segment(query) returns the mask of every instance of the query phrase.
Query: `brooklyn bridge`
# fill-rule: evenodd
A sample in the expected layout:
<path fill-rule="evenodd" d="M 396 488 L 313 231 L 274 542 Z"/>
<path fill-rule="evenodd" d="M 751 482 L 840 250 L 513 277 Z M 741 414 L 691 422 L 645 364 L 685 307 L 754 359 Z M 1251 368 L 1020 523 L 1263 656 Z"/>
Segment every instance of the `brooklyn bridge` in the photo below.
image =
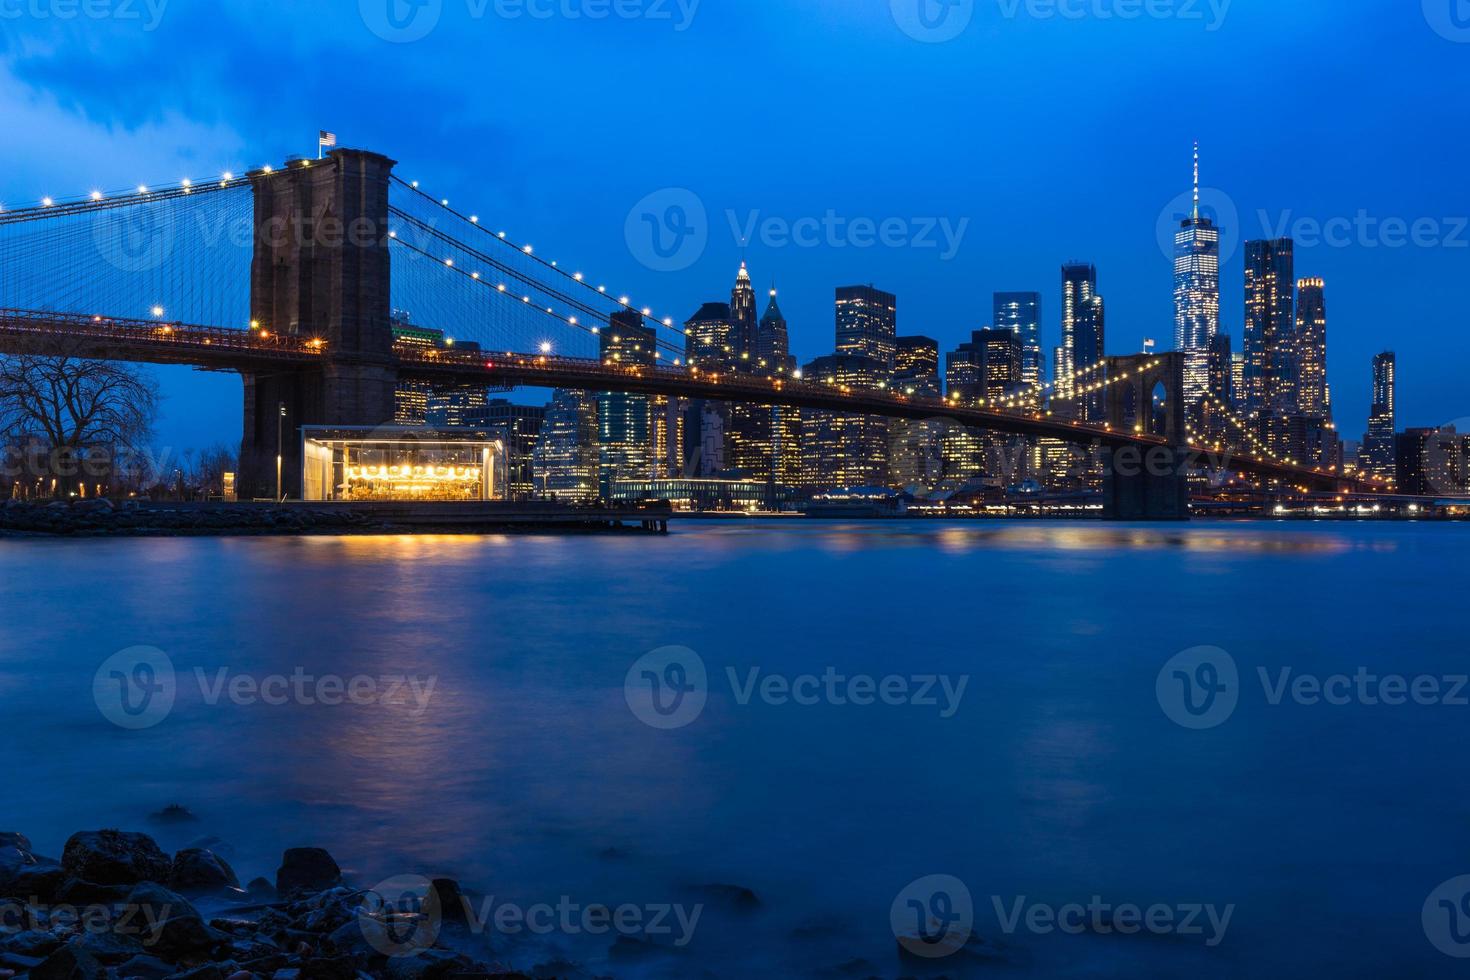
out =
<path fill-rule="evenodd" d="M 33 206 L 0 212 L 0 353 L 63 351 L 79 357 L 181 365 L 240 374 L 244 401 L 239 483 L 241 496 L 271 497 L 280 478 L 288 489 L 302 485 L 302 446 L 292 434 L 304 426 L 371 427 L 392 422 L 399 382 L 418 380 L 449 386 L 570 388 L 802 408 L 910 420 L 942 418 L 960 426 L 1089 446 L 1110 458 L 1104 493 L 1108 516 L 1129 519 L 1178 519 L 1188 516 L 1188 474 L 1195 469 L 1222 469 L 1303 491 L 1374 492 L 1369 482 L 1272 456 L 1238 421 L 1233 439 L 1194 432 L 1182 404 L 1182 356 L 1168 353 L 1107 358 L 1071 386 L 1098 399 L 1103 421 L 1085 422 L 1040 397 L 964 405 L 955 400 L 811 381 L 792 373 L 769 378 L 689 364 L 676 322 L 494 230 L 491 223 L 395 175 L 395 161 L 376 153 L 338 148 L 322 160 L 298 159 L 237 175 L 44 200 Z M 619 324 L 637 323 L 655 340 L 652 364 L 628 364 L 598 356 L 598 336 Z M 429 347 L 394 340 L 394 310 L 413 310 L 414 323 L 459 339 L 457 346 Z"/>

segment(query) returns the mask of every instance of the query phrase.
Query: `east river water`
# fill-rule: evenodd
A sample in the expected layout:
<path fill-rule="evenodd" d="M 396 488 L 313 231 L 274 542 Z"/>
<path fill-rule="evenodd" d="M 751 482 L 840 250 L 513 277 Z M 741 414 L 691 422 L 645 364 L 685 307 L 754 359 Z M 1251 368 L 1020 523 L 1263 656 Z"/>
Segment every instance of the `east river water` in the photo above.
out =
<path fill-rule="evenodd" d="M 1054 523 L 836 523 L 680 522 L 668 537 L 352 537 L 0 541 L 0 712 L 6 735 L 0 823 L 55 855 L 70 832 L 107 826 L 149 831 L 168 849 L 212 837 L 243 878 L 272 875 L 284 846 L 324 845 L 359 886 L 400 874 L 449 874 L 483 897 L 480 909 L 553 910 L 531 926 L 480 936 L 500 961 L 523 969 L 559 960 L 610 976 L 989 976 L 998 970 L 1046 977 L 1443 976 L 1458 975 L 1470 927 L 1450 880 L 1470 873 L 1466 612 L 1470 527 L 1420 524 L 1197 523 L 1181 527 Z M 945 928 L 967 916 L 982 944 L 940 960 L 900 959 L 894 929 L 921 908 Z M 600 907 L 625 910 L 625 930 L 595 931 Z M 167 824 L 149 816 L 176 803 L 198 819 Z"/>

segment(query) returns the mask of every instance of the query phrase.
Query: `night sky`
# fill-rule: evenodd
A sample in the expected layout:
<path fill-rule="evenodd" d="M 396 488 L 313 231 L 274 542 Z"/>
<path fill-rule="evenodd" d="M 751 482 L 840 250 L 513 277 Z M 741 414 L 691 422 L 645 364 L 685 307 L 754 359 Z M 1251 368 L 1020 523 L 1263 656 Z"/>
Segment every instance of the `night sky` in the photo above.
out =
<path fill-rule="evenodd" d="M 1059 338 L 1059 265 L 1070 258 L 1095 262 L 1108 308 L 1108 353 L 1135 353 L 1146 336 L 1172 344 L 1172 268 L 1158 230 L 1189 185 L 1191 141 L 1201 141 L 1207 201 L 1227 224 L 1221 324 L 1239 342 L 1242 314 L 1241 239 L 1297 233 L 1297 274 L 1327 279 L 1330 377 L 1339 426 L 1350 440 L 1364 430 L 1373 353 L 1390 347 L 1399 353 L 1400 425 L 1438 425 L 1463 415 L 1470 239 L 1466 149 L 1470 147 L 1470 14 L 1462 0 L 1152 0 L 963 0 L 929 31 L 910 0 L 710 0 L 450 0 L 393 0 L 410 41 L 387 20 L 387 0 L 0 0 L 0 116 L 5 128 L 0 203 L 216 174 L 313 153 L 319 128 L 402 161 L 398 172 L 662 314 L 682 321 L 705 300 L 726 299 L 742 254 L 737 227 L 768 218 L 890 221 L 890 241 L 862 248 L 847 230 L 801 245 L 781 242 L 768 223 L 747 254 L 761 291 L 775 278 L 802 361 L 833 348 L 832 288 L 868 280 L 899 295 L 899 332 L 928 334 L 950 348 L 989 321 L 992 290 L 1041 290 L 1046 357 Z M 183 447 L 238 440 L 239 385 L 233 378 L 167 369 L 160 443 Z M 707 213 L 705 249 L 674 256 L 675 272 L 640 239 L 637 204 L 649 196 L 662 214 L 671 187 L 690 190 Z M 929 248 L 907 242 L 937 220 Z M 1340 235 L 1313 231 L 1334 219 L 1349 221 Z M 952 257 L 941 227 L 964 232 Z"/>

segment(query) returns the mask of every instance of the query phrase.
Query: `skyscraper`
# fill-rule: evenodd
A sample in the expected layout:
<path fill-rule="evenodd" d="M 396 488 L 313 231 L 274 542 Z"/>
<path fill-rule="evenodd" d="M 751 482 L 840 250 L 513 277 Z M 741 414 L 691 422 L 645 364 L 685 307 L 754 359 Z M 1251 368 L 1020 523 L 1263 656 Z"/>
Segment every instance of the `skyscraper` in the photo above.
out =
<path fill-rule="evenodd" d="M 738 363 L 749 363 L 753 358 L 757 332 L 757 320 L 756 297 L 746 263 L 742 261 L 732 293 L 730 306 L 733 329 L 732 342 Z"/>
<path fill-rule="evenodd" d="M 689 365 L 710 370 L 734 370 L 739 356 L 736 347 L 735 333 L 736 329 L 730 306 L 724 303 L 705 303 L 685 324 L 685 354 Z"/>
<path fill-rule="evenodd" d="M 894 364 L 896 340 L 896 296 L 868 285 L 862 286 L 839 287 L 836 292 L 836 353 L 861 356 L 876 362 L 885 373 L 891 374 Z"/>
<path fill-rule="evenodd" d="M 939 347 L 937 341 L 923 336 L 904 336 L 896 338 L 896 352 L 893 388 L 899 391 L 920 396 L 935 397 L 940 396 L 939 361 Z"/>
<path fill-rule="evenodd" d="M 1021 342 L 1014 330 L 987 328 L 972 333 L 971 340 L 948 354 L 946 375 L 949 391 L 960 396 L 961 402 L 974 403 L 982 400 L 991 403 L 1012 397 L 1023 390 L 1023 350 Z"/>
<path fill-rule="evenodd" d="M 1194 153 L 1193 209 L 1191 216 L 1183 221 L 1175 236 L 1174 296 L 1175 300 L 1175 349 L 1184 353 L 1183 395 L 1186 409 L 1198 418 L 1198 408 L 1209 389 L 1209 361 L 1210 341 L 1218 334 L 1220 305 L 1219 278 L 1220 229 L 1200 213 L 1199 155 L 1197 142 Z"/>
<path fill-rule="evenodd" d="M 1102 358 L 1103 324 L 1101 300 L 1096 294 L 1097 275 L 1095 265 L 1081 263 L 1070 263 L 1062 267 L 1062 342 L 1056 358 L 1055 395 L 1065 403 L 1076 395 L 1075 377 Z"/>
<path fill-rule="evenodd" d="M 1296 322 L 1296 383 L 1299 414 L 1331 420 L 1331 402 L 1327 371 L 1327 315 L 1325 299 L 1325 281 L 1320 278 L 1303 278 L 1297 284 L 1298 292 Z"/>
<path fill-rule="evenodd" d="M 597 395 L 597 413 L 599 460 L 599 488 L 602 499 L 611 500 L 613 483 L 628 480 L 650 479 L 654 476 L 655 456 L 654 437 L 650 395 L 619 392 L 602 392 Z M 612 314 L 608 326 L 599 333 L 601 358 L 605 364 L 656 366 L 657 333 L 655 328 L 645 324 L 638 311 L 624 309 Z"/>
<path fill-rule="evenodd" d="M 793 368 L 789 352 L 789 333 L 788 324 L 777 302 L 777 289 L 771 288 L 767 310 L 758 323 L 752 353 L 753 368 L 757 373 L 768 374 L 789 373 Z"/>
<path fill-rule="evenodd" d="M 1022 380 L 1027 390 L 1039 394 L 1044 378 L 1044 368 L 1040 329 L 1041 307 L 1041 294 L 1036 292 L 996 292 L 993 298 L 993 326 L 998 329 L 1009 329 L 1019 338 L 1022 346 Z"/>
<path fill-rule="evenodd" d="M 1245 373 L 1244 412 L 1251 417 L 1266 415 L 1281 418 L 1296 414 L 1295 324 L 1293 315 L 1294 243 L 1290 238 L 1270 241 L 1250 241 L 1245 243 L 1245 310 L 1244 333 Z"/>
<path fill-rule="evenodd" d="M 1394 352 L 1382 352 L 1372 359 L 1372 403 L 1367 431 L 1361 448 L 1360 468 L 1371 476 L 1390 481 L 1395 475 L 1396 385 L 1396 356 Z"/>
<path fill-rule="evenodd" d="M 533 454 L 533 470 L 537 496 L 566 503 L 589 503 L 599 499 L 596 401 L 585 392 L 559 389 L 554 392 Z"/>

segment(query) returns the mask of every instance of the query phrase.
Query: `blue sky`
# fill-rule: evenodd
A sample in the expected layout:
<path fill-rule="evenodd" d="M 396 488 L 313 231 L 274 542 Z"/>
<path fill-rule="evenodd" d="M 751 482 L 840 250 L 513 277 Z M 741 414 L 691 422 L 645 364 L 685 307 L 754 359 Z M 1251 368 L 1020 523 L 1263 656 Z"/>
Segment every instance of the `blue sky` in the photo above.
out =
<path fill-rule="evenodd" d="M 1235 215 L 1227 239 L 1265 237 L 1285 227 L 1304 239 L 1326 224 L 1334 241 L 1298 246 L 1298 273 L 1328 280 L 1330 377 L 1341 429 L 1354 439 L 1365 425 L 1371 354 L 1389 347 L 1399 352 L 1401 424 L 1439 424 L 1464 415 L 1470 198 L 1464 173 L 1470 141 L 1470 18 L 1452 19 L 1458 0 L 1297 0 L 964 0 L 927 36 L 910 0 L 434 0 L 392 0 L 410 41 L 387 20 L 388 0 L 21 0 L 0 0 L 0 116 L 7 130 L 0 203 L 217 173 L 313 152 L 318 128 L 401 160 L 399 172 L 678 320 L 729 291 L 742 252 L 732 225 L 766 229 L 747 251 L 757 284 L 777 280 L 799 358 L 831 351 L 833 287 L 869 280 L 898 294 L 901 332 L 929 334 L 950 347 L 987 322 L 993 290 L 1041 290 L 1046 347 L 1057 343 L 1059 264 L 1071 258 L 1095 261 L 1108 309 L 1108 352 L 1135 352 L 1144 337 L 1172 340 L 1172 266 L 1158 244 L 1160 219 L 1188 185 L 1191 141 L 1201 141 L 1209 199 Z M 234 379 L 167 369 L 163 443 L 190 447 L 237 439 L 240 395 Z M 662 272 L 626 226 L 638 202 L 688 190 L 707 215 L 707 243 L 687 268 Z M 1222 324 L 1239 339 L 1243 286 L 1238 248 L 1222 272 Z M 801 245 L 781 241 L 780 224 L 831 215 L 844 230 Z M 899 230 L 889 241 L 862 248 L 847 229 L 865 220 Z"/>

